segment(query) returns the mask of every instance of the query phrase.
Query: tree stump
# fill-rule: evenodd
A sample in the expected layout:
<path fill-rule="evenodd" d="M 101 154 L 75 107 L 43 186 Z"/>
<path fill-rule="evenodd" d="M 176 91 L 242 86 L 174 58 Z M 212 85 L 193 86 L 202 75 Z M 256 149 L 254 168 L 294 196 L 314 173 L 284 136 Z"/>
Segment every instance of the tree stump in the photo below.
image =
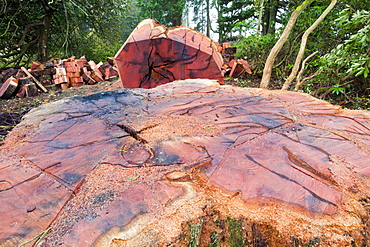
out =
<path fill-rule="evenodd" d="M 201 78 L 214 79 L 223 85 L 223 77 L 221 69 L 223 63 L 221 54 L 217 52 L 217 48 L 210 38 L 195 30 L 184 26 L 168 28 L 151 19 L 146 19 L 139 23 L 122 47 L 115 56 L 117 67 L 122 83 L 125 88 L 152 88 L 156 86 L 177 80 Z"/>
<path fill-rule="evenodd" d="M 40 246 L 208 246 L 212 245 L 232 246 L 369 246 L 369 232 L 370 118 L 369 111 L 348 111 L 302 93 L 224 86 L 209 80 L 185 80 L 166 84 L 153 89 L 126 89 L 100 93 L 84 97 L 74 97 L 43 105 L 27 114 L 22 121 L 8 136 L 0 150 L 0 246 L 14 246 L 41 235 Z"/>

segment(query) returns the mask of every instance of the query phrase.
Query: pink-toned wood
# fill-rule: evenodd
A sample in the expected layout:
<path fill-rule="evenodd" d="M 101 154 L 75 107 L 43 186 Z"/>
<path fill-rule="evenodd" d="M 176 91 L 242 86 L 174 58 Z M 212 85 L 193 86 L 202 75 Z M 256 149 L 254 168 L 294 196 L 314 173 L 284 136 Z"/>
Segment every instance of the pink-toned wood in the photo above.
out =
<path fill-rule="evenodd" d="M 222 56 L 217 52 L 217 48 L 211 39 L 194 30 L 184 26 L 169 28 L 159 24 L 155 20 L 147 19 L 139 23 L 122 47 L 115 56 L 117 67 L 122 83 L 125 88 L 152 88 L 175 80 L 179 80 L 191 78 L 205 78 L 218 80 L 222 85 L 223 77 L 221 72 L 222 62 Z"/>
<path fill-rule="evenodd" d="M 247 61 L 242 59 L 237 59 L 239 60 L 232 59 L 228 64 L 228 65 L 231 69 L 229 76 L 232 77 L 237 78 L 245 74 L 246 73 L 252 74 L 252 72 Z"/>
<path fill-rule="evenodd" d="M 174 242 L 188 236 L 183 227 L 206 218 L 217 221 L 216 212 L 222 216 L 222 223 L 229 218 L 242 219 L 254 225 L 254 229 L 264 229 L 262 237 L 273 246 L 292 246 L 292 239 L 297 239 L 306 245 L 318 242 L 323 246 L 360 246 L 368 241 L 367 237 L 369 217 L 368 212 L 370 193 L 370 112 L 345 110 L 303 93 L 223 86 L 208 80 L 186 80 L 167 84 L 149 90 L 137 89 L 133 90 L 125 89 L 46 104 L 25 116 L 21 124 L 10 133 L 0 149 L 0 244 L 14 247 L 48 229 L 41 246 L 113 246 L 122 240 L 124 246 L 188 246 Z M 242 225 L 243 236 L 253 236 L 255 231 L 249 231 Z M 202 232 L 208 229 L 204 223 Z"/>
<path fill-rule="evenodd" d="M 242 59 L 238 59 L 238 63 L 239 61 L 240 65 L 241 63 L 244 69 L 247 73 L 252 74 L 252 71 L 249 64 L 246 60 Z"/>

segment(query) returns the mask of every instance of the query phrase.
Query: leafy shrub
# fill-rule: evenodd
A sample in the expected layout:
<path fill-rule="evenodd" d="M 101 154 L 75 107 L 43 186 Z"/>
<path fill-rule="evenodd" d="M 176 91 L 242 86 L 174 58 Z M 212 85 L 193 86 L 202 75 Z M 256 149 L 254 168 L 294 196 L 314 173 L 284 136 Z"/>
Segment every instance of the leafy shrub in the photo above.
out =
<path fill-rule="evenodd" d="M 263 36 L 255 35 L 249 35 L 251 36 L 241 38 L 236 45 L 238 53 L 237 56 L 246 60 L 253 66 L 253 70 L 257 73 L 262 73 L 264 66 L 266 60 L 268 56 L 270 51 L 275 44 L 277 40 L 275 36 L 268 34 Z"/>
<path fill-rule="evenodd" d="M 370 12 L 365 10 L 358 10 L 352 14 L 351 9 L 347 8 L 342 11 L 339 18 L 337 20 L 337 25 L 342 27 L 338 35 L 343 35 L 348 38 L 342 43 L 321 58 L 321 66 L 320 70 L 333 72 L 341 79 L 351 76 L 358 77 L 363 76 L 364 78 L 368 78 L 370 67 L 370 50 L 369 46 L 370 40 Z"/>

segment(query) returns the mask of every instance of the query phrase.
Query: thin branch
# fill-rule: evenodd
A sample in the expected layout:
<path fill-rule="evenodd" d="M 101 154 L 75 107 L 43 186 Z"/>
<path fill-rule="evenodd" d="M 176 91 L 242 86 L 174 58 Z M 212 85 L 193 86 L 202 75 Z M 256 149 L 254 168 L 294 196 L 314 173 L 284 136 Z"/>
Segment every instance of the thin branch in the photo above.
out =
<path fill-rule="evenodd" d="M 21 50 L 17 53 L 13 53 L 13 55 L 18 55 L 13 59 L 11 60 L 6 62 L 4 65 L 4 67 L 6 67 L 11 64 L 16 62 L 17 60 L 20 61 L 25 54 L 28 49 L 31 45 L 33 45 L 37 44 L 38 40 L 38 38 L 36 38 L 36 39 L 28 43 L 27 45 L 23 46 Z"/>
<path fill-rule="evenodd" d="M 303 85 L 306 81 L 310 80 L 319 75 L 323 73 L 327 73 L 329 71 L 318 71 L 313 74 L 309 76 L 304 78 L 301 80 L 299 86 L 297 83 L 295 88 L 294 91 L 298 91 L 301 85 Z"/>
<path fill-rule="evenodd" d="M 326 16 L 336 4 L 338 0 L 332 0 L 330 4 L 329 5 L 320 16 L 305 32 L 302 37 L 302 41 L 301 44 L 300 49 L 297 56 L 291 73 L 285 82 L 282 88 L 282 90 L 287 90 L 292 82 L 295 78 L 297 74 L 304 52 L 306 47 L 307 41 L 309 35 L 318 25 Z"/>
<path fill-rule="evenodd" d="M 29 3 L 29 1 L 26 1 L 25 5 L 23 5 L 14 13 L 9 20 L 8 24 L 7 22 L 7 27 L 4 32 L 0 35 L 0 37 L 4 36 L 8 31 L 11 25 L 13 25 L 10 23 L 15 21 L 13 20 L 17 18 L 16 17 L 25 7 L 26 9 L 26 7 Z M 5 12 L 4 13 L 5 15 Z"/>
<path fill-rule="evenodd" d="M 267 88 L 270 82 L 271 75 L 272 71 L 272 67 L 276 57 L 280 51 L 282 47 L 288 38 L 295 24 L 297 19 L 301 12 L 313 2 L 313 0 L 305 0 L 303 3 L 294 10 L 281 36 L 272 49 L 266 61 L 265 66 L 263 72 L 263 76 L 260 85 L 261 88 Z"/>
<path fill-rule="evenodd" d="M 7 8 L 7 1 L 5 0 L 3 0 L 4 2 L 0 11 L 0 13 L 4 13 L 5 15 Z"/>
<path fill-rule="evenodd" d="M 304 81 L 301 81 L 302 74 L 304 73 L 305 69 L 305 65 L 308 60 L 318 53 L 318 51 L 316 51 L 310 55 L 305 59 L 303 60 L 300 72 L 298 74 L 296 79 L 296 83 L 294 91 L 298 91 L 299 87 L 300 88 Z"/>
<path fill-rule="evenodd" d="M 65 46 L 66 51 L 65 52 L 67 55 L 68 53 L 68 42 L 69 26 L 69 22 L 67 13 L 67 9 L 63 0 L 63 5 L 65 14 L 66 24 L 66 29 L 65 40 L 62 46 L 63 47 Z"/>
<path fill-rule="evenodd" d="M 70 2 L 83 12 L 88 18 L 89 14 L 78 5 L 74 2 L 75 1 L 70 0 Z"/>
<path fill-rule="evenodd" d="M 35 26 L 39 26 L 43 25 L 43 22 L 36 22 L 38 23 L 33 23 L 26 25 L 26 26 L 23 32 L 22 36 L 20 40 L 16 46 L 15 48 L 17 48 L 21 47 L 23 42 L 24 42 L 26 36 L 30 28 Z"/>

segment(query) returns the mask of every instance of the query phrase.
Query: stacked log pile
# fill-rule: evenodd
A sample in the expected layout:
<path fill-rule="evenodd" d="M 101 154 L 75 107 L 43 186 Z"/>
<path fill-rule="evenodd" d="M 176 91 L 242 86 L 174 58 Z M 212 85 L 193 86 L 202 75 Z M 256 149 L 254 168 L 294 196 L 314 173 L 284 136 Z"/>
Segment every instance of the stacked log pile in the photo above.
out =
<path fill-rule="evenodd" d="M 66 89 L 70 87 L 75 87 L 87 84 L 93 84 L 114 78 L 118 76 L 111 59 L 104 63 L 101 62 L 97 64 L 93 61 L 88 61 L 83 57 L 77 59 L 73 57 L 66 59 L 49 61 L 42 64 L 35 61 L 28 70 L 23 67 L 19 69 L 11 68 L 6 69 L 0 73 L 0 98 L 7 99 L 14 96 L 21 97 L 28 97 L 38 95 L 39 91 L 47 92 L 50 89 Z"/>

